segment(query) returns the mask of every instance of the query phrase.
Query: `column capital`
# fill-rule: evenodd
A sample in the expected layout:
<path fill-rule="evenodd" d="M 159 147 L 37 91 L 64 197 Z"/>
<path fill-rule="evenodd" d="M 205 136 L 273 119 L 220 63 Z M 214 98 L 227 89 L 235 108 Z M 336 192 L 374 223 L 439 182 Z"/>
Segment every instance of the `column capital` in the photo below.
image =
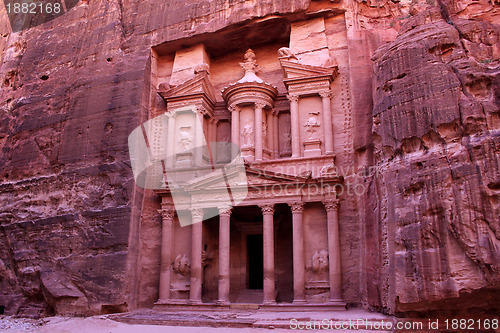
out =
<path fill-rule="evenodd" d="M 270 215 L 274 214 L 274 204 L 262 204 L 258 206 L 262 209 L 261 210 L 263 215 Z"/>
<path fill-rule="evenodd" d="M 172 110 L 169 110 L 171 111 L 165 112 L 165 115 L 169 118 L 173 118 L 174 120 L 177 115 L 177 113 Z"/>
<path fill-rule="evenodd" d="M 289 101 L 292 102 L 298 102 L 299 96 L 300 95 L 294 94 L 289 94 L 286 96 Z"/>
<path fill-rule="evenodd" d="M 230 216 L 232 212 L 232 207 L 230 206 L 221 206 L 219 207 L 218 208 L 220 217 L 221 216 Z"/>
<path fill-rule="evenodd" d="M 236 105 L 230 105 L 228 108 L 228 109 L 231 113 L 236 111 L 237 112 L 241 111 L 240 110 L 240 108 Z"/>
<path fill-rule="evenodd" d="M 291 208 L 292 213 L 302 213 L 304 208 L 304 202 L 293 202 L 288 204 Z"/>
<path fill-rule="evenodd" d="M 202 208 L 192 208 L 191 211 L 192 218 L 195 219 L 202 220 L 204 216 L 204 213 Z"/>
<path fill-rule="evenodd" d="M 330 211 L 338 211 L 340 205 L 340 201 L 337 197 L 337 199 L 330 199 L 324 200 L 322 201 L 324 205 L 327 212 Z"/>
<path fill-rule="evenodd" d="M 264 109 L 267 105 L 266 103 L 262 102 L 256 102 L 254 103 L 255 107 L 256 108 L 260 108 L 261 110 L 265 110 Z"/>
<path fill-rule="evenodd" d="M 332 93 L 329 89 L 328 91 L 323 91 L 319 92 L 319 95 L 323 98 L 329 98 L 331 99 L 333 94 Z"/>
<path fill-rule="evenodd" d="M 158 211 L 162 216 L 163 219 L 173 219 L 175 215 L 175 209 L 171 208 L 161 208 L 163 209 L 159 209 Z"/>
<path fill-rule="evenodd" d="M 280 112 L 278 109 L 274 108 L 273 108 L 271 112 L 273 116 L 278 116 Z"/>

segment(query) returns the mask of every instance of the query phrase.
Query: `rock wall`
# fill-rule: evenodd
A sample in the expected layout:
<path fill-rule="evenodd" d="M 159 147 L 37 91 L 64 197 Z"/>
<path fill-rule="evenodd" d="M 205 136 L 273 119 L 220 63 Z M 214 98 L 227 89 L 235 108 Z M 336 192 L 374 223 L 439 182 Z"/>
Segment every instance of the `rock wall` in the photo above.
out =
<path fill-rule="evenodd" d="M 334 109 L 335 150 L 346 181 L 369 188 L 366 195 L 343 197 L 341 211 L 343 258 L 348 258 L 345 277 L 348 303 L 361 304 L 391 313 L 434 310 L 455 296 L 473 304 L 474 295 L 498 294 L 499 243 L 499 85 L 498 2 L 351 0 L 341 2 L 301 0 L 291 1 L 251 0 L 184 1 L 82 0 L 67 13 L 51 21 L 25 31 L 11 33 L 4 6 L 0 4 L 0 121 L 0 303 L 6 313 L 37 316 L 42 313 L 83 314 L 123 311 L 153 304 L 157 288 L 159 241 L 158 196 L 135 187 L 129 163 L 127 140 L 129 133 L 162 107 L 155 94 L 157 80 L 151 74 L 157 60 L 152 48 L 166 42 L 197 36 L 202 39 L 211 33 L 264 18 L 287 16 L 291 21 L 334 4 L 338 14 L 326 19 L 324 33 L 329 47 L 318 52 L 336 56 L 339 64 L 338 95 L 333 101 Z M 474 304 L 484 309 L 494 302 L 486 297 L 479 298 L 487 304 Z"/>
<path fill-rule="evenodd" d="M 500 80 L 499 53 L 500 47 L 499 26 L 492 24 L 494 18 L 477 21 L 464 16 L 464 11 L 456 10 L 464 4 L 424 6 L 403 24 L 395 41 L 379 48 L 373 55 L 374 65 L 373 87 L 374 91 L 373 123 L 374 159 L 378 171 L 370 179 L 369 200 L 374 211 L 370 228 L 378 233 L 378 241 L 387 241 L 387 256 L 382 267 L 375 272 L 385 278 L 386 295 L 380 294 L 380 304 L 400 312 L 480 308 L 484 311 L 498 308 L 500 277 L 500 209 L 499 203 L 500 185 L 500 129 L 499 125 L 500 105 L 498 90 Z M 495 12 L 498 23 L 498 5 Z"/>

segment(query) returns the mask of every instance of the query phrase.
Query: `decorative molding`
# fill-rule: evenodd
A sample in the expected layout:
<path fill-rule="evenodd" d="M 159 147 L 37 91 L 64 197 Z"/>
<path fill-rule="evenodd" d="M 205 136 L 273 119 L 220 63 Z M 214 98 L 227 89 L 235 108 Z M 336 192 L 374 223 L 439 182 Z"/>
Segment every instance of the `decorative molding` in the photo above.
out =
<path fill-rule="evenodd" d="M 330 98 L 330 100 L 333 96 L 333 93 L 330 91 L 321 91 L 317 93 L 323 98 Z"/>
<path fill-rule="evenodd" d="M 340 201 L 337 197 L 337 199 L 332 199 L 324 200 L 322 201 L 324 205 L 327 212 L 330 211 L 338 211 L 340 205 Z"/>
<path fill-rule="evenodd" d="M 230 105 L 228 108 L 228 109 L 231 113 L 234 112 L 238 112 L 240 111 L 240 107 L 236 105 Z"/>
<path fill-rule="evenodd" d="M 232 211 L 232 207 L 230 206 L 220 206 L 222 207 L 218 207 L 219 211 L 219 215 L 221 216 L 225 216 L 229 217 L 231 215 Z"/>
<path fill-rule="evenodd" d="M 275 209 L 274 208 L 274 204 L 262 204 L 258 206 L 262 209 L 261 210 L 263 215 L 270 215 L 274 214 Z"/>
<path fill-rule="evenodd" d="M 162 215 L 162 219 L 164 220 L 169 219 L 173 219 L 175 215 L 175 209 L 171 208 L 162 208 L 164 209 L 159 209 L 158 212 Z"/>
<path fill-rule="evenodd" d="M 265 103 L 259 102 L 255 102 L 255 107 L 256 109 L 259 108 L 262 110 L 264 110 L 264 108 L 268 105 Z"/>
<path fill-rule="evenodd" d="M 294 94 L 290 94 L 286 95 L 287 99 L 291 102 L 298 102 L 299 96 L 300 95 Z"/>
<path fill-rule="evenodd" d="M 293 202 L 288 204 L 291 208 L 292 213 L 302 213 L 304 209 L 304 202 Z"/>
<path fill-rule="evenodd" d="M 195 220 L 203 220 L 204 214 L 204 212 L 202 208 L 192 208 L 191 211 L 192 219 Z"/>

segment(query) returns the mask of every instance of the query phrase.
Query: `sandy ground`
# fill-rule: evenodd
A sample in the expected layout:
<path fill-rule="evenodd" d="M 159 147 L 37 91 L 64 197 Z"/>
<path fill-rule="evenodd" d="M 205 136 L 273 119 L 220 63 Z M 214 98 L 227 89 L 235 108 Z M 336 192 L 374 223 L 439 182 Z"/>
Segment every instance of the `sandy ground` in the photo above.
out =
<path fill-rule="evenodd" d="M 276 333 L 293 332 L 297 330 L 283 329 L 249 328 L 219 328 L 197 327 L 162 326 L 152 325 L 133 325 L 122 323 L 109 319 L 104 316 L 99 316 L 83 318 L 65 317 L 53 317 L 36 320 L 20 318 L 14 318 L 6 316 L 0 316 L 0 333 L 19 333 L 23 332 L 32 333 L 168 333 L 233 333 L 231 332 L 242 333 L 248 332 L 257 333 Z M 376 331 L 358 330 L 354 331 L 334 330 L 339 333 L 346 332 L 367 333 Z M 308 330 L 308 332 L 317 332 L 317 330 Z"/>
<path fill-rule="evenodd" d="M 35 320 L 6 317 L 0 317 L 0 332 L 4 333 L 19 333 L 23 332 L 40 333 L 136 333 L 171 333 L 200 333 L 204 332 L 213 333 L 225 333 L 236 332 L 240 333 L 251 332 L 290 332 L 290 330 L 282 329 L 276 329 L 272 330 L 266 329 L 240 328 L 223 328 L 189 327 L 159 326 L 151 325 L 131 325 L 114 321 L 104 317 L 96 316 L 98 317 L 79 318 L 53 317 L 40 320 Z"/>

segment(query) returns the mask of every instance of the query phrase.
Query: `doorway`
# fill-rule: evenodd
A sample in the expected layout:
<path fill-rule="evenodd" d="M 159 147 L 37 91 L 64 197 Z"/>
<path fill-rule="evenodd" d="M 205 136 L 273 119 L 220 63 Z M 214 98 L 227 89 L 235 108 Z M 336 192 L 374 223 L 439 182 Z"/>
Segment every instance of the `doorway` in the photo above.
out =
<path fill-rule="evenodd" d="M 263 289 L 263 234 L 254 234 L 252 235 L 247 235 L 247 256 L 248 270 L 247 268 L 248 276 L 248 289 Z"/>

